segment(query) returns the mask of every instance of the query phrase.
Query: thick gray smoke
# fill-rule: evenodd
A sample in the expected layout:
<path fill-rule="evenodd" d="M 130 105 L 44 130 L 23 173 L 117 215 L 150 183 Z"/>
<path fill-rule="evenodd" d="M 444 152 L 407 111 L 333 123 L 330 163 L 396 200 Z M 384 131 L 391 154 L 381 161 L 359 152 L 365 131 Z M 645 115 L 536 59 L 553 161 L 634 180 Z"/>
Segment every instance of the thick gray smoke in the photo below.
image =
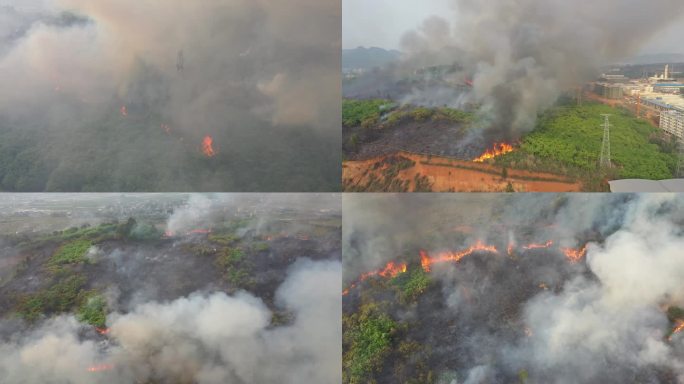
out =
<path fill-rule="evenodd" d="M 29 186 L 8 179 L 6 188 L 65 190 L 212 190 L 239 190 L 291 190 L 295 187 L 278 187 L 278 178 L 288 171 L 280 168 L 292 161 L 305 162 L 289 171 L 308 175 L 312 189 L 334 190 L 339 179 L 334 171 L 339 156 L 322 155 L 322 147 L 339 145 L 339 56 L 340 5 L 335 1 L 295 0 L 285 4 L 265 0 L 128 1 L 47 0 L 29 7 L 23 1 L 0 8 L 0 20 L 12 20 L 0 27 L 0 81 L 4 85 L 0 95 L 0 128 L 21 129 L 23 138 L 51 141 L 41 160 L 48 163 L 48 180 L 40 179 Z M 218 166 L 193 172 L 188 153 L 199 154 L 204 135 L 213 135 Z M 95 176 L 83 164 L 104 158 L 111 167 L 105 175 Z M 88 149 L 97 148 L 98 157 L 89 159 Z M 326 179 L 326 188 L 313 187 Z M 241 175 L 250 172 L 252 182 Z M 300 149 L 296 154 L 290 152 L 294 146 Z"/>
<path fill-rule="evenodd" d="M 583 0 L 575 1 L 553 0 L 498 0 L 485 2 L 476 0 L 453 0 L 457 12 L 451 20 L 435 17 L 428 19 L 418 30 L 407 33 L 402 40 L 402 48 L 409 56 L 408 60 L 418 66 L 451 64 L 456 63 L 462 70 L 457 77 L 473 79 L 473 87 L 469 100 L 480 104 L 485 127 L 494 130 L 499 139 L 516 139 L 523 133 L 534 128 L 537 115 L 552 105 L 562 92 L 576 88 L 597 75 L 600 66 L 627 58 L 636 53 L 657 33 L 674 23 L 684 21 L 684 3 L 678 0 L 659 0 L 646 3 L 641 0 Z M 443 104 L 453 104 L 453 100 L 444 100 Z"/>
<path fill-rule="evenodd" d="M 436 368 L 458 373 L 459 383 L 512 382 L 524 371 L 527 383 L 565 383 L 684 382 L 684 337 L 678 334 L 668 340 L 668 331 L 673 329 L 665 310 L 673 306 L 684 307 L 684 199 L 677 195 L 569 195 L 541 194 L 493 199 L 485 195 L 440 197 L 436 202 L 419 195 L 388 197 L 383 204 L 380 198 L 350 197 L 345 199 L 344 259 L 348 283 L 360 269 L 372 270 L 389 261 L 416 261 L 414 253 L 418 247 L 431 251 L 462 249 L 480 239 L 499 247 L 500 253 L 472 256 L 459 262 L 434 265 L 431 276 L 441 289 L 434 290 L 415 307 L 401 307 L 392 314 L 397 318 L 415 322 L 410 337 L 432 341 Z M 541 243 L 551 238 L 559 247 L 579 247 L 588 242 L 585 262 L 570 264 L 556 251 L 515 252 L 510 258 L 504 252 L 507 243 Z M 462 233 L 449 231 L 455 225 L 472 228 Z M 426 305 L 431 305 L 435 311 L 426 316 Z M 445 330 L 439 324 L 459 324 Z M 376 237 L 385 238 L 385 243 L 370 240 Z"/>
<path fill-rule="evenodd" d="M 129 313 L 109 315 L 112 342 L 101 344 L 80 338 L 81 326 L 71 317 L 54 318 L 38 329 L 28 334 L 17 335 L 13 341 L 0 345 L 0 374 L 3 383 L 13 384 L 17 383 L 116 383 L 149 382 L 209 384 L 232 383 L 336 383 L 341 381 L 341 324 L 340 287 L 341 265 L 337 262 L 317 262 L 302 260 L 292 266 L 285 281 L 276 292 L 276 305 L 291 315 L 291 322 L 286 325 L 272 327 L 272 313 L 260 299 L 244 291 L 231 296 L 222 293 L 199 293 L 169 302 L 151 302 L 140 305 Z"/>
<path fill-rule="evenodd" d="M 174 234 L 192 230 L 207 224 L 207 219 L 210 215 L 214 207 L 211 198 L 205 195 L 194 194 L 191 195 L 186 204 L 174 211 L 167 221 L 167 230 Z"/>

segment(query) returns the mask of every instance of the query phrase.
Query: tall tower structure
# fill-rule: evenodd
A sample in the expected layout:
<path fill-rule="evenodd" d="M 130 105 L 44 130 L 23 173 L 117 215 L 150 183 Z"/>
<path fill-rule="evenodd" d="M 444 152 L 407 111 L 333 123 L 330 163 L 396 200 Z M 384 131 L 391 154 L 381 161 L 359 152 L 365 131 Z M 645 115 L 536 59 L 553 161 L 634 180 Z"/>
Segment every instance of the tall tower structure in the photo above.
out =
<path fill-rule="evenodd" d="M 600 168 L 610 168 L 611 166 L 610 134 L 610 129 L 611 125 L 608 118 L 612 115 L 606 114 L 601 114 L 604 118 L 603 131 L 603 138 L 601 150 L 600 161 Z"/>
<path fill-rule="evenodd" d="M 664 79 L 669 79 L 669 64 L 667 64 L 665 65 L 664 74 Z"/>

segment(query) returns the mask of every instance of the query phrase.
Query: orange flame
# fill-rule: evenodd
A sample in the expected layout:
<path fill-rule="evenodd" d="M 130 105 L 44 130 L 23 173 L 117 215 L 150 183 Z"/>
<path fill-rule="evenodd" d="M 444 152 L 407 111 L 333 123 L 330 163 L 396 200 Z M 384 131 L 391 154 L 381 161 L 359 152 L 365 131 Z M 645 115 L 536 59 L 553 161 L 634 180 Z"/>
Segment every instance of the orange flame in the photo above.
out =
<path fill-rule="evenodd" d="M 473 160 L 475 162 L 483 162 L 486 160 L 494 158 L 505 154 L 513 151 L 514 149 L 511 144 L 503 143 L 495 143 L 492 148 L 487 150 L 479 157 Z"/>
<path fill-rule="evenodd" d="M 98 334 L 102 335 L 106 335 L 110 333 L 110 329 L 108 328 L 102 328 L 96 327 L 95 329 Z"/>
<path fill-rule="evenodd" d="M 95 365 L 88 368 L 88 372 L 99 372 L 112 370 L 115 367 L 111 364 L 97 364 L 99 365 Z"/>
<path fill-rule="evenodd" d="M 128 113 L 127 108 L 124 104 L 122 107 L 121 105 L 120 112 L 121 116 L 126 117 L 128 116 Z"/>
<path fill-rule="evenodd" d="M 536 249 L 549 248 L 553 245 L 553 241 L 550 240 L 543 244 L 536 243 L 532 243 L 525 246 L 523 246 L 523 249 L 528 250 Z"/>
<path fill-rule="evenodd" d="M 512 255 L 514 247 L 514 244 L 510 243 L 507 248 L 507 253 L 510 257 Z"/>
<path fill-rule="evenodd" d="M 360 281 L 363 281 L 369 278 L 374 276 L 389 277 L 396 277 L 398 274 L 407 272 L 407 264 L 401 263 L 389 262 L 383 269 L 366 273 L 361 275 Z"/>
<path fill-rule="evenodd" d="M 432 263 L 457 262 L 475 252 L 483 252 L 498 253 L 496 246 L 487 245 L 479 241 L 476 244 L 461 252 L 453 252 L 447 251 L 439 253 L 434 256 L 430 256 L 426 251 L 420 251 L 421 261 L 421 265 L 425 272 L 430 272 Z"/>
<path fill-rule="evenodd" d="M 677 324 L 668 338 L 668 341 L 671 341 L 673 336 L 683 331 L 684 331 L 684 320 L 679 320 L 677 323 Z"/>
<path fill-rule="evenodd" d="M 202 145 L 202 151 L 206 157 L 212 157 L 216 155 L 216 153 L 213 148 L 213 138 L 208 135 L 204 137 Z"/>
<path fill-rule="evenodd" d="M 570 262 L 575 263 L 577 263 L 583 259 L 587 252 L 587 247 L 585 244 L 585 246 L 579 249 L 569 248 L 563 248 L 561 249 Z"/>
<path fill-rule="evenodd" d="M 350 285 L 349 287 L 343 290 L 343 296 L 348 295 L 349 291 L 355 288 L 360 283 L 370 278 L 375 276 L 379 276 L 387 278 L 393 278 L 407 271 L 407 263 L 401 263 L 389 262 L 384 268 L 374 271 L 369 272 L 362 274 L 358 280 Z"/>
<path fill-rule="evenodd" d="M 161 127 L 165 132 L 166 134 L 170 134 L 171 130 L 170 126 L 166 124 L 163 124 L 162 122 Z"/>

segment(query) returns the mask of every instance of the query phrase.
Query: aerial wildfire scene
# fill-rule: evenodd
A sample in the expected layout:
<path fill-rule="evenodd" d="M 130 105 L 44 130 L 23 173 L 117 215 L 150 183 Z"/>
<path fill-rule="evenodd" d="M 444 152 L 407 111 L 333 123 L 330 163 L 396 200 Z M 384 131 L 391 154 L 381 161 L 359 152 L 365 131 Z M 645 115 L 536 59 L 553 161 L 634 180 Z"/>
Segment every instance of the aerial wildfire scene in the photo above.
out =
<path fill-rule="evenodd" d="M 7 384 L 118 383 L 122 384 L 341 383 L 341 200 L 339 195 L 176 195 L 28 195 L 5 195 L 0 201 L 0 382 Z"/>
<path fill-rule="evenodd" d="M 415 13 L 431 4 L 448 3 L 448 10 L 405 26 L 403 34 L 397 32 L 397 47 L 369 46 L 387 31 L 367 20 L 381 16 L 379 11 L 370 16 L 360 0 L 344 0 L 351 5 L 343 13 L 343 189 L 348 192 L 390 192 L 552 192 L 609 191 L 609 181 L 631 179 L 666 180 L 684 176 L 683 153 L 684 127 L 684 52 L 661 54 L 681 49 L 681 33 L 670 33 L 684 30 L 684 2 L 677 0 L 586 0 L 574 1 L 500 0 L 481 2 L 466 0 L 411 2 Z M 392 2 L 377 1 L 375 7 L 394 7 Z"/>
<path fill-rule="evenodd" d="M 263 0 L 186 1 L 125 0 L 1 0 L 0 5 L 0 165 L 0 192 L 103 192 L 120 191 L 143 192 L 243 192 L 340 191 L 340 12 L 338 0 L 290 0 L 286 3 Z"/>
<path fill-rule="evenodd" d="M 408 383 L 463 384 L 496 383 L 684 383 L 684 197 L 671 194 L 658 195 L 512 194 L 505 197 L 486 194 L 450 195 L 367 195 L 343 197 L 343 383 Z"/>

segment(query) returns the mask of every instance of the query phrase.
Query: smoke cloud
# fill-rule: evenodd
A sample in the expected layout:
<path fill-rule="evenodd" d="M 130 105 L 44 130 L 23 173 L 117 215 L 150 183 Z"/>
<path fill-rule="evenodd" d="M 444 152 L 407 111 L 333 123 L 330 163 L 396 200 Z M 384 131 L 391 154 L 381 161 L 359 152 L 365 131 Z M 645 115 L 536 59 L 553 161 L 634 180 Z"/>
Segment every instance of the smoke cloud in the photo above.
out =
<path fill-rule="evenodd" d="M 456 63 L 460 70 L 457 74 L 460 79 L 473 78 L 473 90 L 459 102 L 474 102 L 479 104 L 484 127 L 494 131 L 499 139 L 513 140 L 534 127 L 537 115 L 552 105 L 563 91 L 574 89 L 598 75 L 600 66 L 621 60 L 639 52 L 648 41 L 670 25 L 683 20 L 684 4 L 676 0 L 661 0 L 645 4 L 638 0 L 611 0 L 566 2 L 561 0 L 542 1 L 528 0 L 482 2 L 474 0 L 453 0 L 457 15 L 449 19 L 434 17 L 425 20 L 421 27 L 404 35 L 401 44 L 408 63 L 415 67 Z M 444 100 L 442 104 L 454 105 L 454 97 Z"/>
<path fill-rule="evenodd" d="M 338 165 L 338 156 L 324 155 L 322 148 L 339 146 L 339 28 L 340 10 L 335 1 L 296 0 L 285 5 L 268 1 L 112 1 L 52 0 L 29 7 L 21 2 L 0 8 L 0 18 L 13 20 L 0 28 L 0 80 L 5 85 L 0 93 L 0 128 L 20 130 L 39 147 L 50 145 L 42 157 L 45 167 L 28 186 L 9 179 L 5 189 L 92 190 L 213 190 L 269 190 L 292 190 L 281 176 L 296 171 L 312 180 L 311 189 L 323 179 L 326 190 L 336 189 L 339 178 L 333 167 Z M 212 135 L 219 165 L 194 169 L 203 136 Z M 101 161 L 104 157 L 111 171 L 99 177 L 84 164 Z M 88 150 L 97 150 L 97 160 L 89 158 Z M 287 165 L 292 161 L 299 162 L 299 166 Z M 298 154 L 289 153 L 296 147 Z"/>
<path fill-rule="evenodd" d="M 150 302 L 141 304 L 128 313 L 111 314 L 108 318 L 112 341 L 97 343 L 81 337 L 83 326 L 71 317 L 61 317 L 50 320 L 34 331 L 14 336 L 13 340 L 0 344 L 0 375 L 5 383 L 119 383 L 144 382 L 187 383 L 270 383 L 341 382 L 341 311 L 339 295 L 341 268 L 340 262 L 300 260 L 291 267 L 287 278 L 276 292 L 276 306 L 291 314 L 291 321 L 286 325 L 272 326 L 272 313 L 260 299 L 246 292 L 239 292 L 230 296 L 223 293 L 197 293 L 169 302 Z M 102 372 L 89 372 L 100 367 Z"/>
<path fill-rule="evenodd" d="M 666 382 L 684 382 L 684 339 L 679 334 L 668 338 L 673 322 L 666 312 L 671 307 L 683 307 L 684 259 L 680 251 L 684 246 L 684 199 L 677 195 L 567 195 L 544 194 L 495 198 L 484 195 L 439 197 L 435 199 L 419 196 L 393 196 L 388 199 L 351 197 L 345 199 L 344 264 L 352 272 L 345 274 L 345 281 L 352 282 L 359 270 L 373 271 L 389 261 L 417 261 L 417 249 L 432 252 L 463 249 L 478 240 L 498 246 L 499 254 L 484 253 L 467 257 L 457 263 L 434 264 L 430 274 L 437 287 L 418 297 L 418 304 L 391 309 L 389 314 L 411 324 L 410 339 L 428 343 L 433 353 L 429 365 L 439 373 L 452 372 L 465 383 L 514 382 L 524 373 L 525 382 L 583 383 Z M 506 255 L 506 244 L 542 243 L 551 238 L 558 247 L 580 247 L 587 243 L 586 259 L 580 263 L 570 263 L 553 250 L 515 251 Z M 376 236 L 386 237 L 388 245 L 369 240 Z"/>

